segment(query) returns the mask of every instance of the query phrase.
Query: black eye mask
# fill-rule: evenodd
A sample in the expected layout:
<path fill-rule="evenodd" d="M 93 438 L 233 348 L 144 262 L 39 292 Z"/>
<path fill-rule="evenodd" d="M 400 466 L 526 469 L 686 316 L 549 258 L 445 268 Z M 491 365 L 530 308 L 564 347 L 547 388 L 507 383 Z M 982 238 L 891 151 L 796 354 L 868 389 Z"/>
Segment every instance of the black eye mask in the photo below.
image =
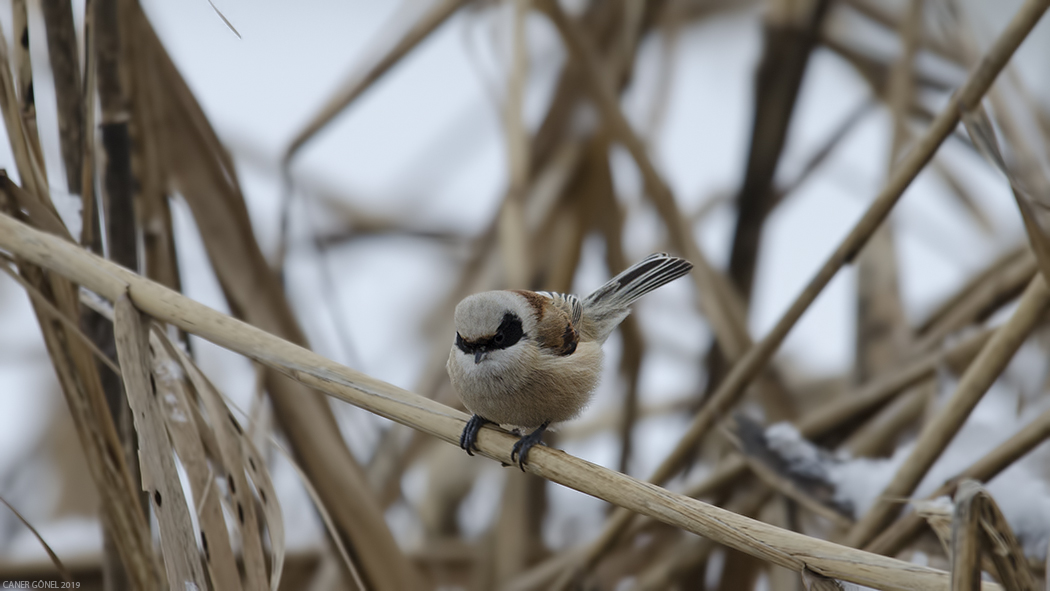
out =
<path fill-rule="evenodd" d="M 480 350 L 489 351 L 504 349 L 512 346 L 518 342 L 525 336 L 523 330 L 521 318 L 508 311 L 504 316 L 498 329 L 492 337 L 470 341 L 463 339 L 457 331 L 456 340 L 456 346 L 465 353 L 472 354 Z"/>

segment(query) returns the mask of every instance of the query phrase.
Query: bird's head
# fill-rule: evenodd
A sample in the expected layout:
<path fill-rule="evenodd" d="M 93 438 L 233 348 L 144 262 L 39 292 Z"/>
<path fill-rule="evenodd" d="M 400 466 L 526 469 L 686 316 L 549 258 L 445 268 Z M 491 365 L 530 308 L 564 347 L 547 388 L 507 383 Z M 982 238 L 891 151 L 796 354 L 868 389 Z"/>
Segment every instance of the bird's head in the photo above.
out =
<path fill-rule="evenodd" d="M 456 335 L 455 345 L 461 353 L 471 357 L 474 364 L 480 364 L 488 360 L 497 361 L 517 355 L 527 339 L 529 331 L 536 325 L 535 311 L 521 295 L 507 291 L 491 291 L 472 295 L 464 299 L 457 305 L 454 316 Z"/>

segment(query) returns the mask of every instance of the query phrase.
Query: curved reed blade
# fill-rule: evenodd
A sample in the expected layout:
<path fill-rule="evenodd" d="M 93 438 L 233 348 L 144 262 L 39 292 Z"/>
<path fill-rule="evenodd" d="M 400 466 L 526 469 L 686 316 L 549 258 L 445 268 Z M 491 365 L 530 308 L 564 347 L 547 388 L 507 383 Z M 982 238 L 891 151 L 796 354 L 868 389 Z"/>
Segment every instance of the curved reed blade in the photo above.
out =
<path fill-rule="evenodd" d="M 212 428 L 213 424 L 221 429 L 223 424 L 198 420 L 201 414 L 194 406 L 185 378 L 187 371 L 181 365 L 182 359 L 174 357 L 170 351 L 170 344 L 156 327 L 152 327 L 149 336 L 153 382 L 162 406 L 162 414 L 176 454 L 189 482 L 193 497 L 193 505 L 200 528 L 200 546 L 210 579 L 216 589 L 242 590 L 241 578 L 223 515 L 220 489 L 215 480 L 225 480 L 224 475 L 229 469 L 222 461 L 221 453 L 213 453 L 211 458 L 221 471 L 216 475 L 210 466 L 207 448 L 204 441 L 219 438 Z M 247 559 L 255 545 L 250 541 L 245 543 L 245 570 L 256 569 L 257 561 Z M 247 579 L 254 582 L 265 579 L 252 572 Z M 258 530 L 241 533 L 249 536 L 258 535 Z M 265 589 L 260 584 L 255 589 Z"/>
<path fill-rule="evenodd" d="M 148 320 L 126 295 L 116 299 L 114 324 L 117 349 L 128 399 L 133 415 L 138 436 L 141 461 L 142 489 L 148 492 L 160 528 L 161 546 L 169 588 L 174 589 L 195 585 L 199 590 L 209 588 L 197 554 L 196 536 L 174 460 L 172 443 L 164 423 L 164 412 L 151 378 L 149 357 Z"/>

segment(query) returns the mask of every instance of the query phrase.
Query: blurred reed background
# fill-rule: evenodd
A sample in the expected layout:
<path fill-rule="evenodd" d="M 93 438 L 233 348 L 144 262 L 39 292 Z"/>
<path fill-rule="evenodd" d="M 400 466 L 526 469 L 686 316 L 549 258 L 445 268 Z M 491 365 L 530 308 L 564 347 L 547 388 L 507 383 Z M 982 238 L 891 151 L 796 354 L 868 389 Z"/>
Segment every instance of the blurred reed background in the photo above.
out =
<path fill-rule="evenodd" d="M 721 589 L 979 589 L 1045 589 L 1050 510 L 1047 288 L 1041 271 L 1050 269 L 1050 78 L 1045 71 L 1050 29 L 1039 21 L 1050 0 L 768 0 L 762 3 L 715 0 L 406 0 L 394 3 L 84 0 L 0 2 L 0 103 L 6 136 L 0 154 L 0 488 L 0 581 L 73 581 L 82 589 Z M 529 473 L 504 468 L 514 438 L 485 430 L 474 459 L 454 445 L 465 419 L 445 373 L 455 303 L 470 293 L 504 287 L 586 292 L 654 250 L 672 252 L 695 263 L 692 275 L 648 296 L 607 345 L 602 386 L 588 411 L 531 453 Z"/>

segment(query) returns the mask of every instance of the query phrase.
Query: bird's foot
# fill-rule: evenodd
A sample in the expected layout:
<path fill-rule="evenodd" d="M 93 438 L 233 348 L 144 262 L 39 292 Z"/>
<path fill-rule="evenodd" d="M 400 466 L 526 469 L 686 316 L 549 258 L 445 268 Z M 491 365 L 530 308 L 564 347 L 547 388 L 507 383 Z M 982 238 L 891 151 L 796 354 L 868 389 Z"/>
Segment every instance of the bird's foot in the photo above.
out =
<path fill-rule="evenodd" d="M 532 447 L 538 444 L 543 444 L 542 437 L 550 422 L 548 421 L 543 423 L 540 427 L 530 433 L 521 437 L 514 445 L 512 449 L 511 458 L 513 463 L 516 457 L 519 468 L 524 472 L 524 467 L 527 463 L 527 456 Z"/>
<path fill-rule="evenodd" d="M 461 434 L 459 443 L 461 448 L 465 450 L 469 456 L 473 456 L 473 450 L 477 449 L 476 441 L 480 429 L 486 424 L 491 422 L 476 414 L 470 418 Z"/>

